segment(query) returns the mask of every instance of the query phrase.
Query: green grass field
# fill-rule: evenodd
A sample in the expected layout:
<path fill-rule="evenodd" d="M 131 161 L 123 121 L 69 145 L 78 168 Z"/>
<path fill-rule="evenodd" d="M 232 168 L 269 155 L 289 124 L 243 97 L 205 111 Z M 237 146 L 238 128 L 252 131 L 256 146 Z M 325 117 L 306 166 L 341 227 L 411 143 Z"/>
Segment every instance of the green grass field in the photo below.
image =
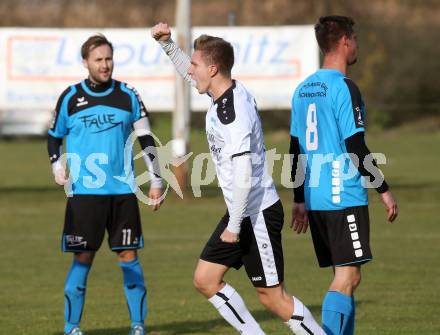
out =
<path fill-rule="evenodd" d="M 395 129 L 386 133 L 369 134 L 368 143 L 372 152 L 384 152 L 389 160 L 383 169 L 399 204 L 400 216 L 393 225 L 386 223 L 384 209 L 377 195 L 371 192 L 371 235 L 374 260 L 363 268 L 363 281 L 357 293 L 357 334 L 440 334 L 439 253 L 440 228 L 438 216 L 440 189 L 439 127 L 426 131 L 428 124 L 419 124 Z M 0 242 L 1 248 L 0 297 L 0 334 L 52 335 L 60 334 L 63 326 L 63 287 L 65 276 L 71 262 L 71 256 L 60 252 L 60 236 L 64 217 L 65 195 L 53 182 L 46 153 L 45 140 L 18 139 L 12 141 L 0 140 Z M 192 273 L 202 247 L 225 209 L 219 190 L 213 185 L 202 190 L 202 197 L 195 199 L 190 192 L 182 200 L 175 195 L 169 195 L 160 211 L 154 214 L 145 205 L 141 207 L 146 246 L 140 253 L 149 292 L 149 313 L 147 321 L 149 334 L 235 334 L 232 330 L 218 315 L 212 306 L 192 288 Z M 82 325 L 87 335 L 118 335 L 127 333 L 129 320 L 122 288 L 122 276 L 115 257 L 104 244 L 96 258 L 89 278 L 86 302 Z M 331 269 L 318 269 L 313 250 L 310 234 L 298 236 L 289 230 L 291 191 L 278 187 L 286 212 L 284 243 L 287 288 L 310 306 L 315 317 L 320 319 L 320 306 L 331 276 Z M 289 334 L 288 329 L 260 305 L 244 271 L 231 270 L 226 278 L 242 295 L 267 334 Z M 278 153 L 287 153 L 289 137 L 287 131 L 267 132 L 266 141 L 268 149 L 277 148 Z M 193 130 L 191 149 L 196 152 L 208 152 L 203 131 Z M 165 142 L 169 137 L 169 124 L 166 118 L 159 118 L 154 127 Z M 275 167 L 275 175 L 279 175 L 280 165 L 280 161 Z"/>

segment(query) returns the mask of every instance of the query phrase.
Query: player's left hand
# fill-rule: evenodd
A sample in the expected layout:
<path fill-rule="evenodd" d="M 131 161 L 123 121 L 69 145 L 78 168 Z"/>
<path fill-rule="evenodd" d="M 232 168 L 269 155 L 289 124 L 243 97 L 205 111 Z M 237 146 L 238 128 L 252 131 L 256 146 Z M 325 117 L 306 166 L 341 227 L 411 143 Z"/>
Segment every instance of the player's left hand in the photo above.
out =
<path fill-rule="evenodd" d="M 226 228 L 222 234 L 221 233 L 220 239 L 222 242 L 229 243 L 237 243 L 240 241 L 239 236 L 239 234 L 233 233 L 231 232 Z"/>
<path fill-rule="evenodd" d="M 158 210 L 163 202 L 163 198 L 162 200 L 160 199 L 162 195 L 162 188 L 156 188 L 150 188 L 149 192 L 150 204 L 149 202 L 150 205 L 153 210 L 154 211 Z"/>
<path fill-rule="evenodd" d="M 171 30 L 168 24 L 160 22 L 151 28 L 151 36 L 158 41 L 167 41 L 170 39 L 171 35 Z"/>
<path fill-rule="evenodd" d="M 386 192 L 381 194 L 381 197 L 382 201 L 386 208 L 387 212 L 387 216 L 388 222 L 392 223 L 397 217 L 398 215 L 398 210 L 397 203 L 390 190 Z"/>
<path fill-rule="evenodd" d="M 307 211 L 305 207 L 305 203 L 295 203 L 293 204 L 292 213 L 292 217 L 290 225 L 290 229 L 291 228 L 299 234 L 301 233 L 305 233 L 307 231 L 308 225 L 308 216 Z"/>

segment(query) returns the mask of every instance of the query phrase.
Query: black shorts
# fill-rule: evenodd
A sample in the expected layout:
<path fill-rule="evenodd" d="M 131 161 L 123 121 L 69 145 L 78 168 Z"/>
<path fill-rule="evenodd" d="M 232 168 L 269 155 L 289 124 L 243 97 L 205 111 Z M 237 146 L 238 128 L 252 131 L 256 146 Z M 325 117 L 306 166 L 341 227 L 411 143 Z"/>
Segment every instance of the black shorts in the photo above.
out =
<path fill-rule="evenodd" d="M 308 215 L 312 237 L 316 254 L 320 267 L 352 265 L 366 263 L 372 259 L 369 240 L 369 221 L 368 206 L 359 206 L 357 207 L 350 207 L 343 210 L 327 211 L 308 211 Z"/>
<path fill-rule="evenodd" d="M 244 265 L 248 276 L 255 287 L 269 287 L 276 286 L 284 281 L 284 265 L 281 239 L 281 235 L 284 219 L 283 207 L 280 201 L 279 201 L 261 212 L 251 216 L 244 218 L 241 224 L 240 242 L 232 244 L 221 241 L 220 236 L 228 225 L 229 217 L 228 213 L 222 218 L 208 241 L 201 254 L 200 259 L 213 263 L 220 264 L 237 269 Z"/>
<path fill-rule="evenodd" d="M 123 195 L 76 195 L 68 198 L 66 208 L 64 229 L 62 239 L 62 250 L 65 252 L 78 252 L 97 251 L 100 247 L 107 228 L 109 246 L 113 251 L 132 249 L 138 249 L 143 247 L 143 240 L 139 209 L 137 198 L 134 194 L 125 194 Z"/>

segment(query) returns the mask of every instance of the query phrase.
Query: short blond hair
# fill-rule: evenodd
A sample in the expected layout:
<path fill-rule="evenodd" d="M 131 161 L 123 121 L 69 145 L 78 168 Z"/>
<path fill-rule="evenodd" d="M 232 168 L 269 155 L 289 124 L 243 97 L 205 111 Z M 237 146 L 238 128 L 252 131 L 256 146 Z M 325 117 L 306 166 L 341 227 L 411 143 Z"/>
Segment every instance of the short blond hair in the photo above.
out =
<path fill-rule="evenodd" d="M 230 76 L 232 68 L 234 64 L 234 51 L 232 45 L 228 42 L 221 38 L 207 35 L 202 35 L 194 41 L 194 51 L 202 51 L 202 56 L 209 64 L 213 64 L 219 67 L 219 73 Z"/>

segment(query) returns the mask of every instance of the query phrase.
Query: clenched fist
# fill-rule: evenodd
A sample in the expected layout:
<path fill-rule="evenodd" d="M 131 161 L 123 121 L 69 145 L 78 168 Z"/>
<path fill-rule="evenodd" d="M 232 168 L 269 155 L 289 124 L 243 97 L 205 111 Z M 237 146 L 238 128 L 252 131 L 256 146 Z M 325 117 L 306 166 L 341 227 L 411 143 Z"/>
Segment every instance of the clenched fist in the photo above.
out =
<path fill-rule="evenodd" d="M 171 31 L 169 25 L 166 23 L 161 22 L 152 27 L 151 31 L 151 35 L 155 40 L 160 41 L 167 41 L 170 39 L 171 35 Z"/>

